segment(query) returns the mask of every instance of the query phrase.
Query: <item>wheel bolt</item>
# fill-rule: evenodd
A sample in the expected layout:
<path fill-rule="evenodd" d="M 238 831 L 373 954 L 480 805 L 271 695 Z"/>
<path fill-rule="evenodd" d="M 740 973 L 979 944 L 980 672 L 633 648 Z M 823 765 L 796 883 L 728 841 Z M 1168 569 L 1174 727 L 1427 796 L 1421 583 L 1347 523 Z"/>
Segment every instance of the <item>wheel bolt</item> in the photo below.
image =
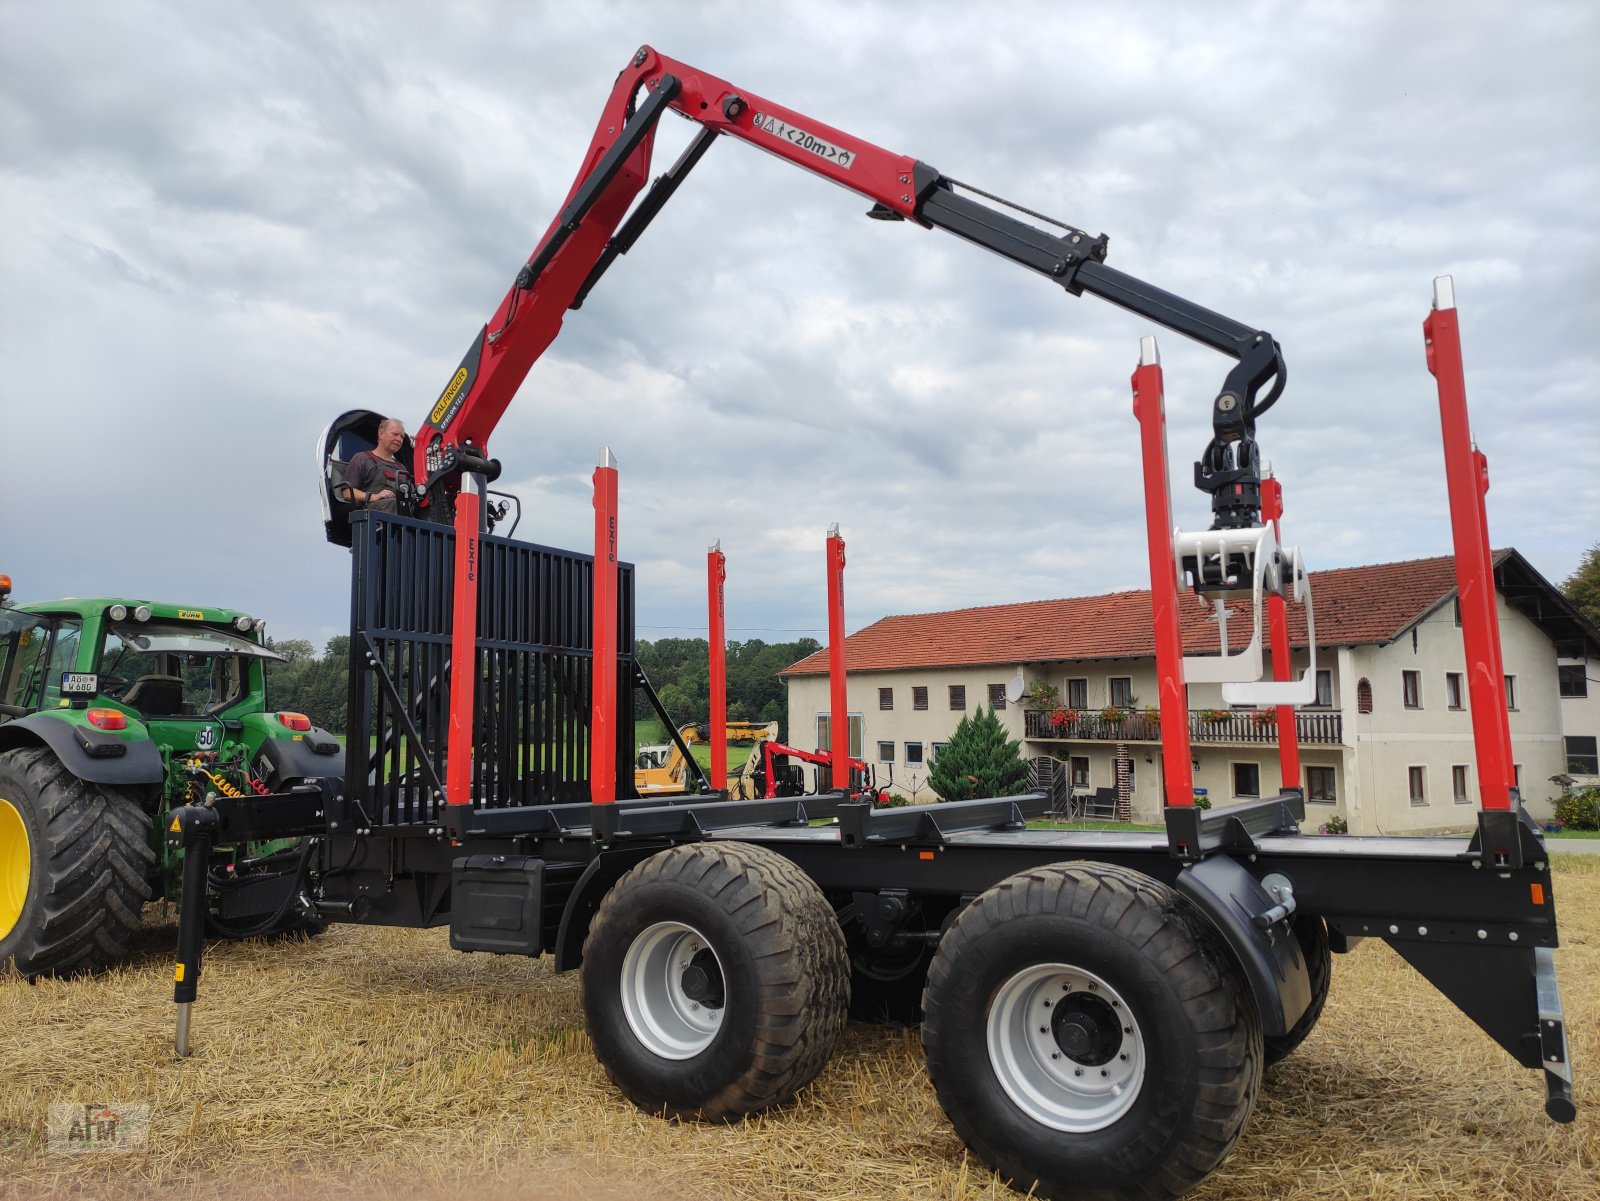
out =
<path fill-rule="evenodd" d="M 1123 1029 L 1124 1033 L 1132 1034 L 1132 1026 L 1124 1026 Z"/>
<path fill-rule="evenodd" d="M 1100 1073 L 1102 1077 L 1108 1077 L 1108 1071 L 1103 1068 Z"/>
<path fill-rule="evenodd" d="M 1051 1002 L 1048 998 L 1043 1001 L 1043 1006 L 1047 1008 L 1051 1006 Z"/>
<path fill-rule="evenodd" d="M 1048 1033 L 1048 1027 L 1040 1027 L 1038 1031 L 1042 1034 Z"/>
<path fill-rule="evenodd" d="M 1127 1053 L 1120 1054 L 1119 1059 L 1123 1061 L 1127 1061 L 1129 1057 Z"/>
<path fill-rule="evenodd" d="M 1083 1074 L 1082 1068 L 1074 1069 L 1074 1075 L 1077 1077 L 1081 1077 Z"/>
<path fill-rule="evenodd" d="M 1052 1060 L 1060 1060 L 1060 1053 L 1052 1053 L 1051 1056 Z"/>

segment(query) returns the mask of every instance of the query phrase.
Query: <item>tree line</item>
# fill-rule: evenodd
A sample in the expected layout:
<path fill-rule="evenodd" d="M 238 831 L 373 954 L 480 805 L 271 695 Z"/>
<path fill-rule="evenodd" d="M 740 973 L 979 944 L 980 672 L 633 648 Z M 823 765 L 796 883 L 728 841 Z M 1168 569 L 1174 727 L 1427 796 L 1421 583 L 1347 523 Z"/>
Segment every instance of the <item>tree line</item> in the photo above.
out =
<path fill-rule="evenodd" d="M 348 635 L 331 637 L 320 656 L 310 641 L 299 639 L 269 640 L 269 646 L 286 660 L 270 666 L 268 676 L 269 703 L 275 708 L 306 713 L 316 725 L 340 734 L 347 728 Z M 727 717 L 734 721 L 780 722 L 780 738 L 787 738 L 787 709 L 785 687 L 777 675 L 780 670 L 821 649 L 820 642 L 806 637 L 795 642 L 769 644 L 757 639 L 727 644 Z M 703 638 L 671 638 L 636 642 L 636 657 L 673 720 L 680 725 L 709 719 L 709 643 Z M 639 716 L 649 716 L 642 707 Z"/>

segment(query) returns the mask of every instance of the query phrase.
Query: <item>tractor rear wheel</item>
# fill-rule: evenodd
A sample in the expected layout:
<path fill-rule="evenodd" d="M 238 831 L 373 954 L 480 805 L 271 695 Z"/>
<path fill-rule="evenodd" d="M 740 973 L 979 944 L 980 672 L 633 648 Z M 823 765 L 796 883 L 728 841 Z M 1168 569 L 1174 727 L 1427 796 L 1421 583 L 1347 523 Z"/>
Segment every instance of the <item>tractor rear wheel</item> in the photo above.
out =
<path fill-rule="evenodd" d="M 1137 872 L 1099 863 L 1043 867 L 1003 880 L 966 907 L 942 941 L 928 975 L 923 1033 L 928 1069 L 942 1106 L 966 1144 L 1020 1191 L 1042 1197 L 1128 1201 L 1180 1196 L 1220 1164 L 1249 1119 L 1262 1074 L 1260 1022 L 1225 946 L 1170 888 Z"/>
<path fill-rule="evenodd" d="M 820 1073 L 845 1025 L 849 998 L 849 964 L 840 924 L 820 890 L 799 868 L 771 850 L 740 843 L 700 843 L 672 848 L 643 861 L 620 879 L 602 901 L 585 940 L 581 977 L 583 1007 L 597 1056 L 616 1085 L 643 1110 L 680 1117 L 731 1120 L 784 1103 Z"/>
<path fill-rule="evenodd" d="M 68 771 L 47 747 L 24 747 L 0 753 L 0 968 L 13 963 L 24 977 L 101 969 L 127 954 L 131 938 L 141 925 L 141 907 L 151 896 L 149 881 L 157 859 L 149 841 L 151 819 L 130 795 L 110 787 L 85 783 Z"/>

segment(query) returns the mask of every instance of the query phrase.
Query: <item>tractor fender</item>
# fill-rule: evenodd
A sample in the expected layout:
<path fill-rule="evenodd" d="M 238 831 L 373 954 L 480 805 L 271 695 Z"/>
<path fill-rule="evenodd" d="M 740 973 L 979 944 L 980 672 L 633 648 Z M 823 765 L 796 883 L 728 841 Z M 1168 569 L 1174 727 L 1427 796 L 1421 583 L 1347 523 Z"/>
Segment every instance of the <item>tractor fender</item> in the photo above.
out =
<path fill-rule="evenodd" d="M 37 712 L 0 725 L 0 750 L 42 743 L 50 748 L 68 771 L 84 782 L 124 786 L 162 783 L 166 776 L 160 754 L 149 738 L 124 740 L 109 732 L 69 722 L 49 712 Z"/>
<path fill-rule="evenodd" d="M 578 967 L 582 960 L 583 945 L 593 918 L 603 898 L 620 877 L 639 862 L 670 847 L 670 843 L 605 851 L 589 863 L 573 888 L 562 913 L 555 949 L 555 971 L 562 972 Z"/>
<path fill-rule="evenodd" d="M 1308 965 L 1285 917 L 1262 928 L 1255 919 L 1280 905 L 1236 858 L 1217 853 L 1185 867 L 1176 878 L 1175 889 L 1198 908 L 1227 942 L 1255 1001 L 1266 1037 L 1285 1035 L 1309 1008 L 1313 995 Z"/>

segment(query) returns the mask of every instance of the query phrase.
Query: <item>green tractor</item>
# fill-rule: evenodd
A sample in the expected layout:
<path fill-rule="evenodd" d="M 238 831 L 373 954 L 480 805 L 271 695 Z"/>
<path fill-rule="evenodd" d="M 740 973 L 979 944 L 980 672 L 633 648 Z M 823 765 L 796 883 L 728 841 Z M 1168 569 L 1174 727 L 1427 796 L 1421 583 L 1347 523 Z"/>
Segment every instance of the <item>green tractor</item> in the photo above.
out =
<path fill-rule="evenodd" d="M 177 807 L 344 777 L 343 747 L 300 713 L 274 711 L 268 703 L 265 664 L 282 659 L 265 644 L 264 623 L 237 611 L 110 598 L 64 600 L 0 608 L 0 971 L 13 966 L 26 977 L 104 968 L 128 953 L 146 901 L 178 898 L 182 852 L 169 850 L 163 837 L 169 811 Z M 300 845 L 281 841 L 219 849 L 208 866 L 207 929 L 216 937 L 252 937 L 320 927 L 310 902 L 298 894 Z M 0 601 L 11 583 L 0 575 Z"/>

